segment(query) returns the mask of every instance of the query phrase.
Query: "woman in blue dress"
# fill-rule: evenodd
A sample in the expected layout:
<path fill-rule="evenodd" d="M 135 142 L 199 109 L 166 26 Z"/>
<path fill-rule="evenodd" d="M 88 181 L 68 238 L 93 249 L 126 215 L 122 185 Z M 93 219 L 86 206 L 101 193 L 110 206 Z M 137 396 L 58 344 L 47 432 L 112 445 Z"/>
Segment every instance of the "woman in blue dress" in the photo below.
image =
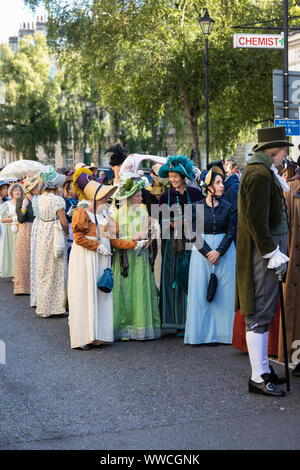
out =
<path fill-rule="evenodd" d="M 221 169 L 215 166 L 207 173 L 204 186 L 207 197 L 198 203 L 204 205 L 204 234 L 200 235 L 203 243 L 196 243 L 198 250 L 194 243 L 190 264 L 187 307 L 187 317 L 184 342 L 188 344 L 218 343 L 231 344 L 234 318 L 235 270 L 235 262 L 236 256 L 234 242 L 236 227 L 236 211 L 229 202 L 222 199 L 224 191 L 224 175 Z M 217 286 L 213 300 L 210 303 L 207 299 L 207 291 L 210 278 L 213 272 L 217 278 Z M 193 204 L 193 232 L 196 232 L 196 204 Z"/>

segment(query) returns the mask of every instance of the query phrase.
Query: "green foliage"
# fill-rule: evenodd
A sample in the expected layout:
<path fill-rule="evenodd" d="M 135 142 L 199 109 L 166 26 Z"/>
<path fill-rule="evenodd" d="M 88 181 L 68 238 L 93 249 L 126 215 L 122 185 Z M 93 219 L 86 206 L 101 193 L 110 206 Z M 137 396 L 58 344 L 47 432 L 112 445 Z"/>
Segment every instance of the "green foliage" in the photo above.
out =
<path fill-rule="evenodd" d="M 36 159 L 37 146 L 42 145 L 47 152 L 52 148 L 57 139 L 57 98 L 59 91 L 56 82 L 50 78 L 50 65 L 48 59 L 49 52 L 43 35 L 37 35 L 34 43 L 31 37 L 27 37 L 20 41 L 19 51 L 15 53 L 10 50 L 8 46 L 3 46 L 0 61 L 0 78 L 5 95 L 5 102 L 0 107 L 0 135 L 1 145 L 7 149 L 12 143 L 17 153 L 22 152 L 24 157 L 28 159 Z"/>
<path fill-rule="evenodd" d="M 103 120 L 103 110 L 101 104 L 101 99 L 92 81 L 85 79 L 84 74 L 73 66 L 73 55 L 70 55 L 63 65 L 56 77 L 61 90 L 59 101 L 59 131 L 63 152 L 66 152 L 68 145 L 72 143 L 75 149 L 83 149 L 89 146 L 92 150 L 95 149 L 98 143 L 103 140 L 108 130 L 108 122 Z"/>
<path fill-rule="evenodd" d="M 282 68 L 283 51 L 233 49 L 233 26 L 283 17 L 282 0 L 261 0 L 257 1 L 241 0 L 79 0 L 70 3 L 49 0 L 42 2 L 49 10 L 49 44 L 56 50 L 62 64 L 67 62 L 80 76 L 84 84 L 88 86 L 91 80 L 101 96 L 101 105 L 110 115 L 114 124 L 115 134 L 130 146 L 139 146 L 146 150 L 158 146 L 158 128 L 161 143 L 165 140 L 167 127 L 174 124 L 179 153 L 189 154 L 191 148 L 203 153 L 205 130 L 205 42 L 198 23 L 199 15 L 203 15 L 205 6 L 215 21 L 214 28 L 209 38 L 209 77 L 210 133 L 213 159 L 220 154 L 231 154 L 237 143 L 251 136 L 258 126 L 271 124 L 273 117 L 272 88 L 272 70 Z M 297 15 L 299 9 L 298 0 L 290 0 L 291 13 Z M 37 6 L 37 0 L 27 0 L 27 4 Z M 119 117 L 126 114 L 126 122 Z M 281 20 L 273 24 L 281 25 Z"/>

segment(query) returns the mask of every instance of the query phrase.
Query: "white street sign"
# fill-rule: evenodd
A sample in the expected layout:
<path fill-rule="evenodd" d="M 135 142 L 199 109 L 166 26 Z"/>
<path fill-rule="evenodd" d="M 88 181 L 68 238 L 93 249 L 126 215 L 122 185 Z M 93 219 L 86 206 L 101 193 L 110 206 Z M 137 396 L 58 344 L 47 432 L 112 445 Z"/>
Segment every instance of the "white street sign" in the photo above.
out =
<path fill-rule="evenodd" d="M 279 49 L 284 49 L 284 39 L 283 35 L 261 34 L 243 34 L 239 33 L 234 35 L 234 48 L 256 48 Z"/>

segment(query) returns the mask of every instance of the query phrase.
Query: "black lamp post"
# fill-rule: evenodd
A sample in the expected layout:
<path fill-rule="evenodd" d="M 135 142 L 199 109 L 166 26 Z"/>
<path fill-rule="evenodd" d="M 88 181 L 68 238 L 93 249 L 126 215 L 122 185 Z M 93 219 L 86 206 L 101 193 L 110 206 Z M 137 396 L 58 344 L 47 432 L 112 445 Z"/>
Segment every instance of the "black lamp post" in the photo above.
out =
<path fill-rule="evenodd" d="M 205 76 L 206 88 L 206 164 L 210 163 L 209 162 L 209 108 L 208 87 L 209 83 L 208 82 L 208 68 L 209 64 L 208 59 L 208 37 L 211 33 L 213 26 L 214 20 L 210 18 L 207 8 L 203 17 L 199 18 L 199 23 L 202 31 L 205 36 L 205 60 L 206 72 Z"/>

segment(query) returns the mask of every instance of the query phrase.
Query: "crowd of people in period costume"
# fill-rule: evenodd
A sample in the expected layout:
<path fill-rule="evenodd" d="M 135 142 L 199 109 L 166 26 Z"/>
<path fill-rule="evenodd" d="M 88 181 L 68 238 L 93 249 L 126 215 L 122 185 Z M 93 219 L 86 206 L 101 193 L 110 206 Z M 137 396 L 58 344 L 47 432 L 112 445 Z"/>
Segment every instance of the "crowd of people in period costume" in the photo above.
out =
<path fill-rule="evenodd" d="M 107 148 L 114 177 L 110 178 L 95 165 L 76 164 L 74 170 L 64 168 L 57 171 L 50 165 L 38 174 L 13 183 L 0 180 L 0 270 L 2 278 L 12 278 L 14 295 L 30 295 L 30 306 L 36 308 L 36 314 L 42 318 L 67 316 L 71 348 L 85 350 L 118 341 L 161 339 L 163 329 L 172 329 L 186 345 L 205 345 L 231 344 L 237 349 L 248 351 L 251 368 L 248 391 L 273 396 L 283 396 L 277 385 L 284 382 L 269 364 L 269 343 L 273 336 L 279 361 L 283 361 L 283 349 L 279 321 L 272 331 L 273 318 L 278 320 L 278 277 L 287 276 L 284 285 L 289 360 L 292 361 L 293 342 L 300 338 L 300 229 L 300 161 L 283 163 L 289 143 L 283 127 L 258 130 L 258 142 L 243 171 L 231 160 L 212 162 L 201 172 L 188 157 L 174 155 L 156 162 L 151 168 L 150 181 L 141 170 L 121 169 L 129 157 L 120 143 Z M 294 370 L 294 375 L 300 375 L 299 363 Z M 203 224 L 199 229 L 199 213 Z"/>

